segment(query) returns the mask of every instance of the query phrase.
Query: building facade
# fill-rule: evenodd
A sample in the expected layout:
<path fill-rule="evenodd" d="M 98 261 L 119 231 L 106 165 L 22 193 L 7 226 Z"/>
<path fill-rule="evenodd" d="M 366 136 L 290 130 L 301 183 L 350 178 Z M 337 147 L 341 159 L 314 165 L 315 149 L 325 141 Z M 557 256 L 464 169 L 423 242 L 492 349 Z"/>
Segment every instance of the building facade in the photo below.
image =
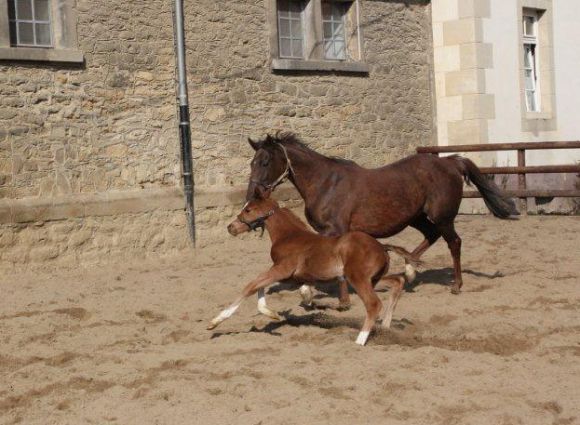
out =
<path fill-rule="evenodd" d="M 547 141 L 580 141 L 580 121 L 578 117 L 578 99 L 580 95 L 580 78 L 576 71 L 580 66 L 580 28 L 576 22 L 580 12 L 580 1 L 570 0 L 433 0 L 434 69 L 436 84 L 437 122 L 437 136 L 439 145 L 453 145 L 471 143 L 530 142 Z M 580 150 L 531 151 L 526 154 L 526 165 L 547 165 L 580 163 Z M 573 174 L 531 176 L 527 177 L 529 187 L 556 187 L 562 189 L 578 188 L 578 176 Z M 538 199 L 535 206 L 532 199 L 531 210 L 569 212 L 578 208 L 577 200 L 567 199 Z M 517 165 L 516 152 L 500 152 L 476 156 L 478 163 L 484 165 Z M 470 204 L 468 208 L 480 208 Z"/>
<path fill-rule="evenodd" d="M 188 246 L 180 184 L 180 166 L 175 93 L 175 64 L 171 0 L 154 0 L 139 3 L 104 0 L 0 0 L 0 264 L 21 264 L 57 259 L 65 261 L 94 261 L 104 257 L 178 250 Z M 241 204 L 252 152 L 245 139 L 281 129 L 295 131 L 308 143 L 325 154 L 351 158 L 368 167 L 384 164 L 412 153 L 416 147 L 435 143 L 431 3 L 422 0 L 352 1 L 199 0 L 185 2 L 185 22 L 195 181 L 196 218 L 199 244 L 227 238 L 224 225 Z M 292 198 L 288 191 L 280 190 L 281 197 Z"/>

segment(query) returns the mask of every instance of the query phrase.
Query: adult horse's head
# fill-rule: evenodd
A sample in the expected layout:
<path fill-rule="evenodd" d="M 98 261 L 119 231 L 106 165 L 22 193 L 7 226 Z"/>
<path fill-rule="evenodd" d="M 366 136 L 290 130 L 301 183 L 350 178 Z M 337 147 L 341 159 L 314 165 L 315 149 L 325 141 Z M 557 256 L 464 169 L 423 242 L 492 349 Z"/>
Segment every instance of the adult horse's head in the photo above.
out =
<path fill-rule="evenodd" d="M 285 138 L 291 137 L 289 134 L 281 134 L 279 133 L 274 136 L 269 134 L 263 139 L 255 141 L 248 137 L 249 144 L 256 151 L 251 162 L 251 172 L 246 196 L 246 200 L 250 201 L 256 198 L 256 194 L 258 190 L 272 190 L 286 179 L 292 172 L 292 166 L 286 149 L 283 143 Z"/>

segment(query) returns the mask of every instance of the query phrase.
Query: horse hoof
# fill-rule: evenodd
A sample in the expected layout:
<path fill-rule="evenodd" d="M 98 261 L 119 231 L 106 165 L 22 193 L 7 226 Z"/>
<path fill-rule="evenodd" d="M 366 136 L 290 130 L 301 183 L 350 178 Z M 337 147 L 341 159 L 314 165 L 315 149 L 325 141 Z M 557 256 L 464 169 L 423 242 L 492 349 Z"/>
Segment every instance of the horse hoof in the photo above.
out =
<path fill-rule="evenodd" d="M 451 293 L 455 295 L 459 295 L 461 292 L 461 291 L 459 287 L 453 286 L 451 289 Z"/>
<path fill-rule="evenodd" d="M 339 303 L 338 307 L 336 309 L 337 311 L 342 312 L 350 310 L 351 306 L 351 304 L 349 303 Z"/>
<path fill-rule="evenodd" d="M 211 330 L 215 329 L 218 325 L 218 323 L 211 322 L 206 328 L 207 330 Z"/>

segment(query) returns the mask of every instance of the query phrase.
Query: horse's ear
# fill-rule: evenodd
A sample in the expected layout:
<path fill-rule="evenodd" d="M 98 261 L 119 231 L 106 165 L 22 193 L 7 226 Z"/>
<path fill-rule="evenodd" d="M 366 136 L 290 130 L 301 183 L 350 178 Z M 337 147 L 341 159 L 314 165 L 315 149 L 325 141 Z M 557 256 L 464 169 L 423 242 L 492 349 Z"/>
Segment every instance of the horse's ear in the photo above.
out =
<path fill-rule="evenodd" d="M 248 141 L 251 147 L 256 151 L 260 149 L 262 144 L 261 142 L 257 142 L 248 137 Z"/>
<path fill-rule="evenodd" d="M 257 185 L 255 191 L 255 195 L 257 199 L 264 200 L 269 199 L 271 195 L 273 189 L 271 188 L 266 189 L 260 185 Z"/>

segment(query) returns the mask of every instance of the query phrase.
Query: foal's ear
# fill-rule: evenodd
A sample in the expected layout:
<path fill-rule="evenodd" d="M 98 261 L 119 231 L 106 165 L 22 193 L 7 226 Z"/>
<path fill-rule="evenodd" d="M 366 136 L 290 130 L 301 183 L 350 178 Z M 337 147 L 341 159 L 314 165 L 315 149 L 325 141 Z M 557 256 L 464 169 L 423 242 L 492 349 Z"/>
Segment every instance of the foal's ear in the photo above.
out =
<path fill-rule="evenodd" d="M 248 136 L 248 141 L 251 147 L 256 151 L 260 149 L 262 144 L 261 142 L 257 142 L 253 140 L 249 137 Z"/>
<path fill-rule="evenodd" d="M 263 186 L 257 185 L 255 191 L 255 196 L 257 199 L 264 200 L 269 199 L 271 195 L 273 189 L 271 188 L 267 189 L 262 187 Z"/>

